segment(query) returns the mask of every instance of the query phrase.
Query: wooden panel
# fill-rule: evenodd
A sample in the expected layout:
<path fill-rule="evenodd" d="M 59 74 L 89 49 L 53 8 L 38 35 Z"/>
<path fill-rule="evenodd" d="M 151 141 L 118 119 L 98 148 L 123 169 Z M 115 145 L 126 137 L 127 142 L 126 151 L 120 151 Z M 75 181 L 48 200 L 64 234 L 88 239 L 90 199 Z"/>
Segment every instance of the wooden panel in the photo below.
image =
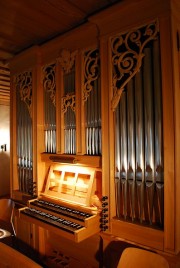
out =
<path fill-rule="evenodd" d="M 120 237 L 121 239 L 125 239 L 136 243 L 139 244 L 154 248 L 155 249 L 159 250 L 163 250 L 163 242 L 164 236 L 163 231 L 158 230 L 147 227 L 144 227 L 139 225 L 135 225 L 131 223 L 119 221 L 117 220 L 113 220 L 112 223 L 112 229 L 113 235 Z"/>
<path fill-rule="evenodd" d="M 164 242 L 164 246 L 166 251 L 175 251 L 175 189 L 175 175 L 174 170 L 175 166 L 174 151 L 175 146 L 174 135 L 174 114 L 173 85 L 172 74 L 171 70 L 173 69 L 172 64 L 171 54 L 166 52 L 171 50 L 170 35 L 166 34 L 170 32 L 170 18 L 164 18 L 160 24 L 160 34 L 161 52 L 162 74 L 162 84 L 163 90 L 162 94 L 163 100 L 163 112 L 164 142 L 164 181 L 165 185 L 164 192 L 164 205 L 165 209 L 164 220 L 164 229 L 165 233 Z M 166 48 L 164 47 L 163 43 L 166 43 Z"/>
<path fill-rule="evenodd" d="M 65 238 L 58 236 L 52 232 L 48 232 L 46 242 L 46 256 L 50 257 L 53 255 L 51 251 L 56 251 L 60 253 L 62 253 L 66 256 L 69 256 L 70 260 L 69 266 L 67 267 L 72 268 L 76 267 L 81 268 L 96 268 L 100 267 L 99 264 L 98 259 L 100 258 L 100 254 L 99 250 L 100 246 L 100 238 L 98 234 L 91 237 L 79 243 L 78 244 L 72 241 L 70 241 Z M 73 260 L 77 260 L 77 263 L 74 263 Z"/>

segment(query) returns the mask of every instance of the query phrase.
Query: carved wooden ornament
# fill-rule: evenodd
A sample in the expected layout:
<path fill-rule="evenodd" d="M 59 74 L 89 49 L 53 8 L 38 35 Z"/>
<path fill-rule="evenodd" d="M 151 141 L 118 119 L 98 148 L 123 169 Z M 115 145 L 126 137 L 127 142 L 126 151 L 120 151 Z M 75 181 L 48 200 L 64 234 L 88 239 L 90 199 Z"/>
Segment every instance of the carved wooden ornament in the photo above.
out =
<path fill-rule="evenodd" d="M 77 54 L 77 51 L 72 52 L 72 54 L 69 50 L 65 49 L 62 49 L 60 53 L 60 57 L 57 58 L 57 62 L 59 62 L 65 74 L 70 73 L 70 72 L 72 68 L 75 63 L 75 58 Z"/>
<path fill-rule="evenodd" d="M 65 113 L 66 113 L 68 107 L 70 107 L 72 110 L 73 111 L 75 112 L 75 94 L 67 94 L 66 96 L 62 98 L 62 112 Z"/>
<path fill-rule="evenodd" d="M 55 74 L 55 64 L 51 64 L 51 65 L 44 66 L 43 69 L 43 86 L 46 92 L 47 90 L 48 94 L 49 92 L 50 98 L 54 106 L 56 106 L 56 91 Z"/>
<path fill-rule="evenodd" d="M 142 64 L 142 60 L 144 56 L 143 50 L 146 45 L 151 41 L 156 39 L 159 28 L 158 21 L 154 21 L 148 25 L 142 27 L 128 32 L 128 33 L 116 36 L 111 39 L 112 64 L 113 69 L 112 73 L 112 77 L 113 97 L 111 103 L 111 107 L 114 112 L 119 102 L 122 93 L 125 87 L 130 80 L 140 69 Z"/>
<path fill-rule="evenodd" d="M 21 100 L 24 101 L 28 109 L 30 115 L 32 118 L 32 73 L 31 71 L 27 71 L 25 72 L 20 74 L 14 77 L 14 82 L 16 90 L 19 90 Z"/>
<path fill-rule="evenodd" d="M 98 78 L 100 74 L 99 57 L 99 53 L 98 49 L 94 49 L 96 50 L 91 50 L 87 52 L 84 58 L 84 77 L 83 94 L 83 100 L 86 101 L 90 93 L 93 88 L 93 82 L 98 79 Z"/>

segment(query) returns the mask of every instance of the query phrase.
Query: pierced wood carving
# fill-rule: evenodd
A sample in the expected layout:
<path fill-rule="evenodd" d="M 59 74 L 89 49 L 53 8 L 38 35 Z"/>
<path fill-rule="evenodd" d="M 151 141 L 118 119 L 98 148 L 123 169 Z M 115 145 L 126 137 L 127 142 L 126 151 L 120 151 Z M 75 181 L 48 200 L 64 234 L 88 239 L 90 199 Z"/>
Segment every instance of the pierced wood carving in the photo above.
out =
<path fill-rule="evenodd" d="M 67 94 L 66 96 L 62 98 L 62 112 L 65 113 L 66 113 L 68 107 L 70 107 L 72 110 L 73 111 L 75 112 L 75 94 Z"/>
<path fill-rule="evenodd" d="M 59 62 L 65 74 L 70 73 L 71 70 L 75 63 L 75 58 L 77 54 L 77 51 L 72 52 L 72 54 L 69 50 L 65 49 L 62 49 L 60 55 L 60 57 L 58 57 L 57 62 Z"/>
<path fill-rule="evenodd" d="M 93 50 L 91 50 L 86 53 L 85 52 L 84 63 L 84 78 L 83 95 L 83 100 L 86 101 L 89 95 L 89 94 L 93 88 L 94 85 L 93 82 L 98 79 L 98 78 L 100 74 L 99 54 L 98 48 Z"/>
<path fill-rule="evenodd" d="M 28 109 L 30 115 L 32 118 L 32 73 L 31 71 L 27 71 L 25 72 L 20 74 L 14 77 L 14 82 L 16 90 L 19 90 L 21 101 L 24 101 Z"/>
<path fill-rule="evenodd" d="M 55 66 L 56 68 L 55 64 L 49 64 L 51 65 L 44 66 L 43 69 L 43 86 L 46 92 L 47 90 L 48 94 L 49 92 L 50 98 L 54 106 L 56 105 L 56 99 L 55 94 L 56 96 L 56 91 L 55 74 Z"/>
<path fill-rule="evenodd" d="M 157 34 L 159 30 L 159 26 L 157 20 L 147 25 L 138 29 L 134 29 L 127 33 L 113 37 L 111 40 L 112 63 L 113 67 L 112 81 L 113 93 L 113 97 L 111 103 L 111 107 L 114 111 L 119 102 L 120 98 L 125 86 L 130 80 L 140 69 L 142 64 L 142 60 L 144 56 L 143 50 L 148 43 L 153 40 L 157 39 Z"/>

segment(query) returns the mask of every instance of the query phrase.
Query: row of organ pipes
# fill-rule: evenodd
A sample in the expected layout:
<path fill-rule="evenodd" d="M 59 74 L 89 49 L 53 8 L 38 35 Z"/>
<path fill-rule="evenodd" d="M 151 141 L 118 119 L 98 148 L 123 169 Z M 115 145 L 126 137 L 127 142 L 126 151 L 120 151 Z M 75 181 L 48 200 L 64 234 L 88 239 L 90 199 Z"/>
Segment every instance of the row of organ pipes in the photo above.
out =
<path fill-rule="evenodd" d="M 50 153 L 55 153 L 56 151 L 56 100 L 55 96 L 56 92 L 55 71 L 55 64 L 51 64 L 51 65 L 46 66 L 43 68 L 44 80 L 43 78 L 44 98 L 44 120 L 45 130 L 44 128 L 45 136 L 45 152 Z"/>
<path fill-rule="evenodd" d="M 101 155 L 101 106 L 99 101 L 101 98 L 99 80 L 98 78 L 97 80 L 94 84 L 94 88 L 90 93 L 85 104 L 86 116 L 86 153 L 89 155 Z"/>
<path fill-rule="evenodd" d="M 99 70 L 94 73 L 94 69 L 99 67 L 95 66 L 97 50 L 95 50 L 95 57 L 94 55 L 94 51 L 87 53 L 85 61 L 85 79 L 84 83 L 92 89 L 88 91 L 88 96 L 84 97 L 85 107 L 86 143 L 86 155 L 101 155 L 101 106 L 100 99 L 101 101 Z M 56 92 L 55 83 L 55 65 L 51 65 L 44 68 L 44 80 L 43 84 L 44 88 L 45 104 L 45 152 L 50 153 L 56 153 L 56 111 L 55 90 Z M 75 95 L 75 68 L 73 65 L 72 69 L 67 72 L 64 71 L 63 79 L 63 83 L 65 104 L 69 101 L 72 105 L 68 105 L 63 109 L 64 119 L 64 142 L 65 146 L 64 151 L 67 154 L 76 154 L 76 120 L 75 107 L 72 100 Z M 89 84 L 92 82 L 92 85 Z"/>
<path fill-rule="evenodd" d="M 20 191 L 28 194 L 33 195 L 35 191 L 35 184 L 33 181 L 33 168 L 32 145 L 32 127 L 31 104 L 31 97 L 30 99 L 32 88 L 32 72 L 25 72 L 25 73 L 16 77 L 16 88 L 17 110 L 17 153 L 18 177 L 19 189 Z"/>
<path fill-rule="evenodd" d="M 120 219 L 152 225 L 163 228 L 163 194 L 164 190 L 163 173 L 163 161 L 162 148 L 163 144 L 162 121 L 161 87 L 160 72 L 159 43 L 157 39 L 152 45 L 144 49 L 144 57 L 142 66 L 136 74 L 128 83 L 122 94 L 120 101 L 115 112 L 115 136 L 116 143 L 115 147 L 116 151 L 115 156 L 116 161 L 115 174 L 116 210 L 116 216 Z"/>

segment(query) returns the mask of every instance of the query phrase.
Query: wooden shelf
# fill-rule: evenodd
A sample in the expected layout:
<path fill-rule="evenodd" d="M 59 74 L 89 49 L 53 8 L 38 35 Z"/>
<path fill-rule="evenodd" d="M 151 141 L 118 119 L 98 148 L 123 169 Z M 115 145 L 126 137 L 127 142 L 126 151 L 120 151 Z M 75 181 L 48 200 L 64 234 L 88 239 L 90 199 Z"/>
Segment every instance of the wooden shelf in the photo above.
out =
<path fill-rule="evenodd" d="M 102 164 L 102 160 L 101 156 L 97 156 L 79 155 L 70 155 L 64 154 L 62 155 L 58 154 L 54 154 L 42 153 L 41 156 L 41 160 L 44 162 L 56 163 L 67 164 L 79 165 L 88 166 L 92 167 L 101 168 Z"/>

